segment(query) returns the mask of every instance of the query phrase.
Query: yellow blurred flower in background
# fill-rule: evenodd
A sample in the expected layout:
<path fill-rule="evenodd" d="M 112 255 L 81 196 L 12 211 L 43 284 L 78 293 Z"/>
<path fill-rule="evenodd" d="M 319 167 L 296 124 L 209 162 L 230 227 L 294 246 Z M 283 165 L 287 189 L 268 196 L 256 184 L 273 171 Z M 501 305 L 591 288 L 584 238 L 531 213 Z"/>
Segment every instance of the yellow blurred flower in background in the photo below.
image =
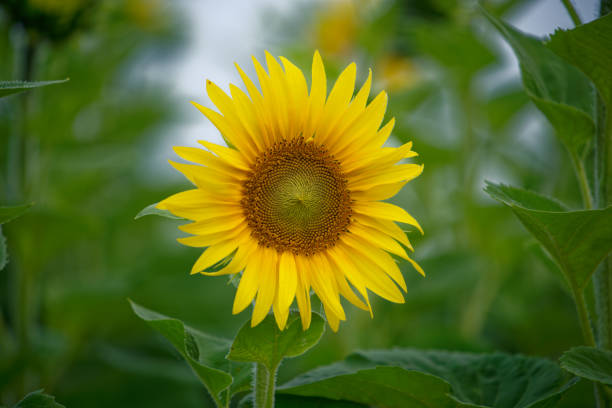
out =
<path fill-rule="evenodd" d="M 400 55 L 386 54 L 380 59 L 376 65 L 377 69 L 377 84 L 380 89 L 386 89 L 390 92 L 397 92 L 408 89 L 418 82 L 420 78 L 419 72 L 410 58 Z"/>
<path fill-rule="evenodd" d="M 61 18 L 69 18 L 90 2 L 90 0 L 27 0 L 30 6 L 37 9 L 39 11 Z"/>
<path fill-rule="evenodd" d="M 331 2 L 321 11 L 316 20 L 314 31 L 315 41 L 316 46 L 325 54 L 330 54 L 334 55 L 350 53 L 355 43 L 359 27 L 359 23 L 357 11 L 353 1 L 349 0 L 337 0 Z"/>

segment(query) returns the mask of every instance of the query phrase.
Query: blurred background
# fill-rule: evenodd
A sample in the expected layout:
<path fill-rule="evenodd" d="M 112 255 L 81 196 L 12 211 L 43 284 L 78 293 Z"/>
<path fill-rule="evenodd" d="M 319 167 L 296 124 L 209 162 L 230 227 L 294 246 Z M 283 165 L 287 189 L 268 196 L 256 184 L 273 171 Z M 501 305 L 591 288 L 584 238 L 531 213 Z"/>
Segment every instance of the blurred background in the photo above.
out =
<path fill-rule="evenodd" d="M 241 85 L 233 61 L 253 75 L 250 54 L 262 59 L 264 50 L 290 58 L 309 75 L 313 50 L 320 49 L 331 80 L 351 61 L 357 61 L 359 83 L 372 67 L 376 90 L 389 90 L 388 118 L 397 117 L 392 145 L 412 140 L 426 171 L 392 200 L 410 211 L 426 230 L 424 238 L 412 231 L 416 257 L 429 275 L 424 279 L 402 263 L 409 289 L 403 306 L 374 300 L 374 319 L 351 306 L 338 334 L 328 331 L 319 345 L 301 358 L 286 361 L 279 372 L 279 383 L 299 373 L 342 358 L 357 348 L 415 347 L 475 351 L 500 350 L 557 359 L 561 352 L 582 342 L 574 307 L 560 273 L 510 213 L 483 193 L 484 179 L 504 182 L 550 194 L 577 208 L 581 199 L 567 154 L 554 138 L 551 128 L 522 91 L 517 64 L 509 49 L 479 15 L 473 1 L 449 0 L 225 1 L 97 0 L 0 0 L 0 79 L 49 80 L 69 77 L 71 81 L 0 100 L 0 206 L 33 201 L 34 206 L 25 216 L 3 226 L 11 261 L 0 273 L 0 404 L 10 405 L 32 390 L 43 388 L 68 407 L 201 407 L 213 404 L 179 355 L 130 311 L 127 298 L 215 335 L 231 338 L 249 314 L 230 315 L 235 288 L 223 277 L 188 276 L 199 250 L 178 245 L 178 222 L 157 217 L 133 218 L 144 207 L 189 186 L 168 164 L 174 145 L 197 145 L 197 139 L 222 141 L 214 127 L 188 103 L 191 99 L 212 107 L 203 89 L 207 78 L 228 91 L 230 82 Z M 484 0 L 485 8 L 526 32 L 543 37 L 560 27 L 573 27 L 559 0 Z M 587 404 L 592 389 L 584 382 L 571 390 L 563 404 L 568 407 Z M 584 22 L 596 18 L 598 0 L 575 1 Z M 20 157 L 15 156 L 14 140 L 24 140 Z"/>

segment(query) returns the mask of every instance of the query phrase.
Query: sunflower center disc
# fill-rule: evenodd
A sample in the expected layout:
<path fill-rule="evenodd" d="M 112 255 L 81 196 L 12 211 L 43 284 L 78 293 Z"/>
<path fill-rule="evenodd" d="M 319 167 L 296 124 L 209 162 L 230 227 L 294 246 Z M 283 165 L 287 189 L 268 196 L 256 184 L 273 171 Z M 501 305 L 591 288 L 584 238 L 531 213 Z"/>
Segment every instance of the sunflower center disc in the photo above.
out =
<path fill-rule="evenodd" d="M 279 141 L 259 157 L 256 161 L 249 176 L 243 185 L 243 198 L 241 202 L 247 221 L 253 235 L 261 245 L 275 248 L 278 252 L 289 251 L 303 255 L 310 255 L 335 245 L 341 233 L 347 230 L 351 218 L 350 195 L 339 164 L 324 148 L 312 142 L 306 142 L 301 138 Z"/>

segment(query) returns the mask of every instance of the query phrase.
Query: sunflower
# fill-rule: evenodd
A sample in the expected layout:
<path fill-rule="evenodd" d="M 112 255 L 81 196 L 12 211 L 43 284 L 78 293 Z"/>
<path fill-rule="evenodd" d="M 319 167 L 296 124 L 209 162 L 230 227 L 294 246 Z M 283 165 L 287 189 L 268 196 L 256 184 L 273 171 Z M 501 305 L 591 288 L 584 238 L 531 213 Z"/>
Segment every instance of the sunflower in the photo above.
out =
<path fill-rule="evenodd" d="M 356 65 L 352 62 L 341 74 L 328 95 L 326 74 L 319 52 L 314 53 L 310 91 L 300 69 L 282 56 L 279 61 L 266 52 L 267 71 L 253 58 L 261 92 L 237 64 L 237 69 L 245 85 L 247 93 L 231 83 L 229 96 L 209 80 L 206 84 L 207 94 L 221 113 L 192 102 L 220 131 L 229 146 L 199 141 L 206 149 L 175 146 L 175 152 L 190 164 L 169 162 L 197 187 L 178 193 L 160 202 L 157 207 L 194 222 L 178 227 L 193 236 L 178 239 L 185 246 L 206 247 L 190 272 L 214 276 L 230 274 L 241 274 L 233 306 L 233 314 L 241 313 L 255 298 L 251 326 L 259 324 L 272 309 L 279 328 L 284 329 L 292 302 L 296 300 L 304 330 L 311 324 L 311 288 L 322 302 L 329 326 L 336 332 L 345 315 L 340 295 L 356 306 L 372 313 L 368 290 L 392 302 L 403 303 L 406 284 L 393 255 L 408 261 L 423 275 L 422 269 L 407 254 L 404 248 L 413 249 L 405 233 L 395 222 L 409 224 L 422 231 L 417 221 L 402 208 L 382 201 L 394 196 L 404 185 L 422 172 L 424 166 L 401 161 L 416 155 L 410 142 L 396 148 L 383 146 L 394 126 L 394 118 L 381 127 L 386 108 L 387 94 L 381 91 L 368 105 L 372 72 L 355 96 Z M 225 265 L 219 271 L 210 269 L 220 263 Z"/>

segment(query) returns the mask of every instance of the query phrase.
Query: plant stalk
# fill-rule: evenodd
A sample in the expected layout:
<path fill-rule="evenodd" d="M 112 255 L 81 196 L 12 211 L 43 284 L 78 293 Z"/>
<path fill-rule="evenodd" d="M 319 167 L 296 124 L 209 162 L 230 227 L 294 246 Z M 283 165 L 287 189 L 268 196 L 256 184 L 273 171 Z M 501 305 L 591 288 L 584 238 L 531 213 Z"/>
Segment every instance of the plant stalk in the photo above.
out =
<path fill-rule="evenodd" d="M 17 286 L 16 291 L 15 316 L 14 320 L 19 356 L 24 362 L 31 358 L 31 340 L 30 335 L 32 311 L 32 274 L 16 256 L 12 258 L 12 269 L 14 273 L 14 281 Z M 13 187 L 13 200 L 22 202 L 28 194 L 28 182 L 27 178 L 28 162 L 28 124 L 29 98 L 30 94 L 26 92 L 21 97 L 20 126 L 15 133 L 15 139 L 11 145 L 11 153 L 14 167 L 11 168 L 14 182 Z M 38 41 L 32 33 L 26 31 L 26 42 L 22 51 L 21 78 L 25 81 L 31 81 L 33 76 L 35 60 L 38 49 Z M 28 368 L 25 366 L 19 379 L 20 393 L 25 394 L 27 387 L 26 381 Z"/>
<path fill-rule="evenodd" d="M 578 26 L 582 24 L 581 20 L 575 8 L 571 2 L 570 0 L 561 0 L 567 11 L 575 26 Z"/>
<path fill-rule="evenodd" d="M 274 408 L 275 387 L 277 366 L 270 370 L 265 365 L 260 363 L 256 363 L 255 370 L 255 381 L 254 392 L 255 408 Z"/>
<path fill-rule="evenodd" d="M 576 155 L 572 155 L 572 160 L 574 163 L 583 201 L 584 207 L 587 209 L 593 209 L 593 201 L 583 161 L 578 157 Z"/>
<path fill-rule="evenodd" d="M 602 100 L 598 97 L 597 135 L 594 149 L 595 153 L 595 187 L 596 207 L 604 208 L 612 204 L 612 120 L 606 113 L 606 108 Z M 598 318 L 597 325 L 597 338 L 599 347 L 612 350 L 612 296 L 612 258 L 608 257 L 601 264 L 594 275 L 593 284 L 596 310 Z"/>
<path fill-rule="evenodd" d="M 596 347 L 595 337 L 594 336 L 590 321 L 587 306 L 582 289 L 579 288 L 572 284 L 572 289 L 582 332 L 584 339 L 586 345 L 592 347 Z"/>
<path fill-rule="evenodd" d="M 576 285 L 572 283 L 572 288 L 583 336 L 586 345 L 592 347 L 597 347 L 589 317 L 588 310 L 582 289 L 578 288 Z M 596 383 L 593 384 L 594 390 L 594 395 L 597 408 L 605 408 L 608 406 L 605 401 L 603 394 L 604 393 L 603 386 L 600 386 Z"/>

